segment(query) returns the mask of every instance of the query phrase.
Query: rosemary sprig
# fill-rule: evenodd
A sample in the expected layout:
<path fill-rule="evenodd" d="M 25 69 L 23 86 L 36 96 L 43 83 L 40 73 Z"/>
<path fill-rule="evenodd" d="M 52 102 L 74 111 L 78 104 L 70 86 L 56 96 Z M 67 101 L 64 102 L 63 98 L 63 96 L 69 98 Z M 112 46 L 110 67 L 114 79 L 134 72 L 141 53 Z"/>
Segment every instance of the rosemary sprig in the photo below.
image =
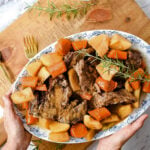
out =
<path fill-rule="evenodd" d="M 75 2 L 73 5 L 67 4 L 63 4 L 59 6 L 57 6 L 52 2 L 51 2 L 48 0 L 48 5 L 44 7 L 40 5 L 40 3 L 37 4 L 39 5 L 27 6 L 27 8 L 32 9 L 38 10 L 39 11 L 39 15 L 43 12 L 45 12 L 49 14 L 50 20 L 52 20 L 55 15 L 58 18 L 63 16 L 61 15 L 65 15 L 69 20 L 73 15 L 74 18 L 78 16 L 79 15 L 85 15 L 90 7 L 96 5 L 96 3 L 93 3 L 89 1 L 91 0 L 77 4 Z"/>
<path fill-rule="evenodd" d="M 118 69 L 117 72 L 116 76 L 118 76 L 126 79 L 128 78 L 132 79 L 129 81 L 131 82 L 139 80 L 142 82 L 146 82 L 144 81 L 150 82 L 150 79 L 144 78 L 143 77 L 141 74 L 138 74 L 136 78 L 133 75 L 133 73 L 137 70 L 132 69 L 135 67 L 131 67 L 130 69 L 130 67 L 125 65 L 123 62 L 123 61 L 116 59 L 111 59 L 106 56 L 106 55 L 102 58 L 97 55 L 95 56 L 88 53 L 87 53 L 85 49 L 81 50 L 76 51 L 76 53 L 84 55 L 86 57 L 93 57 L 94 59 L 91 63 L 94 61 L 98 60 L 102 62 L 103 66 L 101 67 L 107 68 L 109 69 L 105 71 L 108 71 L 109 70 L 110 72 L 111 68 L 111 66 L 114 65 L 118 67 L 119 67 L 119 71 Z M 146 71 L 145 74 L 146 75 L 147 75 Z M 114 68 L 112 69 L 113 71 L 114 69 Z"/>

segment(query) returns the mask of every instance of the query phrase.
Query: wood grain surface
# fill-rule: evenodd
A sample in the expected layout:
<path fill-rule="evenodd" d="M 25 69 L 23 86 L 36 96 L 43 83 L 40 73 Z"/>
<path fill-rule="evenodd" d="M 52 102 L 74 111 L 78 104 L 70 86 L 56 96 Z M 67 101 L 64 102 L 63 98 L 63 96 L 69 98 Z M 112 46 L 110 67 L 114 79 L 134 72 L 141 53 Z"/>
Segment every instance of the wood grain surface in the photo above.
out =
<path fill-rule="evenodd" d="M 113 16 L 112 20 L 101 23 L 97 23 L 91 22 L 86 21 L 86 17 L 79 17 L 75 19 L 67 20 L 63 18 L 59 19 L 56 18 L 51 21 L 50 22 L 48 14 L 42 14 L 38 17 L 38 12 L 34 11 L 27 12 L 18 18 L 14 23 L 10 25 L 7 29 L 0 33 L 0 50 L 10 47 L 11 51 L 8 56 L 9 56 L 5 62 L 15 77 L 16 77 L 28 60 L 25 57 L 23 49 L 24 49 L 23 44 L 23 37 L 27 35 L 31 34 L 38 40 L 39 46 L 39 50 L 41 50 L 53 42 L 62 37 L 70 35 L 79 32 L 88 30 L 99 29 L 113 29 L 125 31 L 136 35 L 142 38 L 146 41 L 150 43 L 150 21 L 139 7 L 134 0 L 99 0 L 98 7 L 108 7 L 112 9 Z M 3 84 L 0 84 L 0 97 L 7 91 L 11 84 L 5 82 L 4 76 L 0 72 L 0 81 L 3 81 Z M 83 144 L 78 144 L 68 145 L 63 149 L 67 150 L 71 150 L 70 149 L 74 150 L 78 149 L 82 150 L 86 148 L 90 143 Z M 40 146 L 40 149 L 45 150 L 52 150 L 56 148 L 56 144 L 51 143 L 45 141 L 44 140 Z M 65 0 L 55 0 L 56 3 L 63 3 Z M 47 1 L 41 0 L 41 5 L 46 5 Z"/>

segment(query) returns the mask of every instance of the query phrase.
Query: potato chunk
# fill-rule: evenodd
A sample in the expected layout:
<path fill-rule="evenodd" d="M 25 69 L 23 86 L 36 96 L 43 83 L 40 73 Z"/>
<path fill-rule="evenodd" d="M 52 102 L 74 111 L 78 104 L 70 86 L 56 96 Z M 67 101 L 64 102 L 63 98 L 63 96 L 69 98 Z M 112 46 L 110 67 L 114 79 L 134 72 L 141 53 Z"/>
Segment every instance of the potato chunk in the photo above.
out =
<path fill-rule="evenodd" d="M 42 55 L 40 59 L 43 65 L 47 66 L 47 67 L 55 64 L 61 61 L 63 58 L 62 56 L 55 52 L 54 53 L 50 53 Z"/>
<path fill-rule="evenodd" d="M 115 122 L 121 121 L 120 120 L 119 118 L 118 115 L 114 114 L 111 114 L 111 116 L 103 120 L 102 123 L 103 124 Z"/>
<path fill-rule="evenodd" d="M 69 80 L 71 87 L 73 91 L 77 91 L 80 90 L 79 81 L 79 80 L 76 72 L 73 68 L 69 70 L 68 73 Z"/>
<path fill-rule="evenodd" d="M 125 84 L 125 88 L 128 92 L 132 92 L 133 90 L 131 86 L 130 85 L 128 80 L 126 80 Z"/>
<path fill-rule="evenodd" d="M 96 131 L 92 129 L 90 129 L 87 134 L 85 138 L 86 138 L 87 141 L 93 140 L 92 139 L 96 133 Z"/>
<path fill-rule="evenodd" d="M 39 72 L 38 75 L 39 80 L 43 83 L 50 75 L 50 74 L 46 68 L 44 67 L 42 67 Z"/>
<path fill-rule="evenodd" d="M 69 130 L 70 126 L 70 124 L 62 123 L 56 121 L 52 121 L 49 126 L 49 127 L 51 131 L 56 133 L 61 132 L 65 132 Z"/>
<path fill-rule="evenodd" d="M 91 117 L 89 115 L 85 115 L 84 117 L 84 121 L 83 121 L 86 127 L 88 127 L 90 129 L 94 129 L 98 130 L 102 128 L 102 126 L 100 122 L 96 120 L 95 120 Z"/>
<path fill-rule="evenodd" d="M 43 118 L 39 118 L 38 125 L 40 127 L 45 129 L 49 129 L 49 126 L 51 122 L 51 120 Z"/>
<path fill-rule="evenodd" d="M 50 140 L 57 142 L 64 142 L 69 141 L 70 138 L 68 132 L 60 132 L 58 133 L 50 132 L 49 137 Z"/>
<path fill-rule="evenodd" d="M 35 98 L 33 94 L 32 89 L 29 87 L 24 89 L 23 90 L 14 92 L 11 96 L 11 98 L 13 102 L 13 103 L 18 104 L 19 104 L 33 100 Z"/>
<path fill-rule="evenodd" d="M 120 35 L 119 34 L 115 34 L 111 37 L 110 44 L 110 48 L 120 50 L 126 50 L 130 48 L 132 44 L 131 43 L 131 42 Z"/>
<path fill-rule="evenodd" d="M 109 48 L 109 44 L 110 40 L 108 36 L 109 35 L 102 34 L 101 35 L 94 37 L 87 42 L 96 50 L 96 51 L 100 57 L 102 57 L 108 52 Z"/>
<path fill-rule="evenodd" d="M 96 66 L 96 69 L 103 79 L 108 80 L 106 81 L 111 81 L 111 80 L 116 73 L 118 72 L 119 68 L 117 66 L 113 65 L 109 67 L 105 67 L 105 65 L 101 62 L 100 64 Z"/>
<path fill-rule="evenodd" d="M 117 110 L 117 113 L 121 119 L 123 119 L 129 115 L 130 115 L 133 109 L 132 108 L 131 104 L 125 104 L 127 105 L 122 105 L 118 106 L 116 112 Z"/>
<path fill-rule="evenodd" d="M 26 68 L 29 75 L 32 76 L 36 76 L 38 72 L 42 66 L 42 63 L 40 61 L 37 61 L 30 63 Z"/>
<path fill-rule="evenodd" d="M 135 108 L 139 108 L 140 103 L 140 99 L 141 87 L 135 90 L 134 91 L 134 95 L 136 98 L 138 100 L 131 105 Z"/>

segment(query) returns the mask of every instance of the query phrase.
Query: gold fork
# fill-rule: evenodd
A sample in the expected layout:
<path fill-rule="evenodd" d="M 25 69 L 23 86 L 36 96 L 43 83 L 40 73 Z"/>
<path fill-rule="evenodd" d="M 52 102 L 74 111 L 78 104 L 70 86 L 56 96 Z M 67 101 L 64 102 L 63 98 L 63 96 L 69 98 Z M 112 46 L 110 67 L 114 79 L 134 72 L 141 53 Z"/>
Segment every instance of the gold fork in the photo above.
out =
<path fill-rule="evenodd" d="M 38 51 L 38 44 L 36 40 L 35 40 L 33 36 L 25 36 L 24 39 L 24 49 L 26 58 L 29 59 L 36 55 Z"/>

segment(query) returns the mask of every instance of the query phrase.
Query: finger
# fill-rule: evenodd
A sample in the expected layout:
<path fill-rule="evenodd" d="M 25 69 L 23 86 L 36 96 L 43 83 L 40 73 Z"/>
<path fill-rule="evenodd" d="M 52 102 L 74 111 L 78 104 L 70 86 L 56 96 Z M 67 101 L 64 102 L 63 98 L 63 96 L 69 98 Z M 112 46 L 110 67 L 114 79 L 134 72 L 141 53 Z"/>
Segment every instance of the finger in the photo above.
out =
<path fill-rule="evenodd" d="M 116 144 L 119 140 L 121 142 L 118 142 L 122 145 L 132 136 L 137 132 L 135 131 L 138 131 L 143 125 L 145 120 L 147 119 L 148 115 L 146 114 L 144 115 L 143 115 L 134 122 L 131 124 L 125 127 L 111 136 L 111 139 L 115 139 Z"/>

